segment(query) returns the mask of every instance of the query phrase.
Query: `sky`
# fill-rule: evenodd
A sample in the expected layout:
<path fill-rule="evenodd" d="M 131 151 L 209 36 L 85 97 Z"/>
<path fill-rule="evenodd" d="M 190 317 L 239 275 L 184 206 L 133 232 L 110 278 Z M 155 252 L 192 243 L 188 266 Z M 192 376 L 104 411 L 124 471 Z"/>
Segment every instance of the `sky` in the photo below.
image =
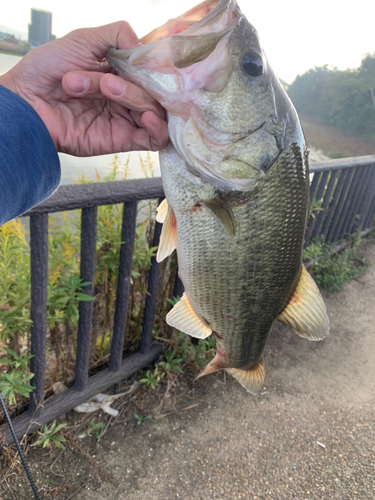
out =
<path fill-rule="evenodd" d="M 370 0 L 357 0 L 348 7 L 342 0 L 317 0 L 306 2 L 299 0 L 238 0 L 239 7 L 259 33 L 261 42 L 271 66 L 279 77 L 288 83 L 292 82 L 296 76 L 316 66 L 327 65 L 341 69 L 358 67 L 364 54 L 375 52 L 374 20 Z M 0 3 L 0 24 L 22 32 L 27 32 L 31 8 L 38 8 L 53 12 L 52 31 L 58 38 L 77 28 L 98 26 L 124 19 L 129 22 L 139 37 L 147 33 L 170 18 L 176 17 L 197 4 L 200 0 L 110 0 L 104 3 L 72 0 L 14 0 Z"/>

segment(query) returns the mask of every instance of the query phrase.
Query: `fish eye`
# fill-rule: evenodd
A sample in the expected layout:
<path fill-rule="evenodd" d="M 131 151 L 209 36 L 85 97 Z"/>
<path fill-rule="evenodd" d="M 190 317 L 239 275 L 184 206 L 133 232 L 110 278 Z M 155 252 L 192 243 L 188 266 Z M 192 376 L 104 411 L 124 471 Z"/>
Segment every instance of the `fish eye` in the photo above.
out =
<path fill-rule="evenodd" d="M 262 75 L 264 71 L 263 59 L 259 53 L 255 51 L 250 51 L 244 55 L 242 63 L 243 67 L 247 74 L 254 77 L 258 77 Z"/>

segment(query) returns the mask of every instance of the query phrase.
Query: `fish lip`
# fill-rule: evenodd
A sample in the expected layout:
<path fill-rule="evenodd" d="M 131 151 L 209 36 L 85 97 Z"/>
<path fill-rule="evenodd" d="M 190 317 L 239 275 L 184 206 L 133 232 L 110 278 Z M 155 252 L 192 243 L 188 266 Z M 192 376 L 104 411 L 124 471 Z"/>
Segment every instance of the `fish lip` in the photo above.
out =
<path fill-rule="evenodd" d="M 201 18 L 193 23 L 181 32 L 176 33 L 172 33 L 158 40 L 152 40 L 143 45 L 129 49 L 120 49 L 112 47 L 107 50 L 106 57 L 108 64 L 118 71 L 117 61 L 124 60 L 129 60 L 134 55 L 136 59 L 141 56 L 143 51 L 142 48 L 147 47 L 147 52 L 150 45 L 159 43 L 162 40 L 168 40 L 182 36 L 194 36 L 194 31 L 207 24 L 210 20 L 223 14 L 225 10 L 230 8 L 233 4 L 233 11 L 240 11 L 235 0 L 218 0 L 217 4 L 213 8 L 213 9 Z M 221 39 L 234 30 L 238 23 L 238 21 L 231 27 L 223 30 Z M 142 37 L 140 41 L 147 39 L 152 32 Z"/>
<path fill-rule="evenodd" d="M 240 10 L 235 0 L 207 0 L 202 2 L 191 9 L 171 20 L 166 22 L 165 24 L 157 28 L 140 39 L 142 43 L 146 42 L 146 44 L 156 40 L 158 41 L 170 38 L 172 35 L 189 34 L 200 28 L 210 21 L 214 19 L 226 10 L 232 7 L 232 10 L 240 12 Z M 180 23 L 189 22 L 189 16 L 200 7 L 204 7 L 204 3 L 207 8 L 211 8 L 208 12 L 199 19 L 197 19 L 181 31 L 171 32 L 166 36 L 162 36 L 158 37 L 152 36 L 153 33 L 167 29 L 168 24 L 175 20 L 179 20 Z M 214 5 L 211 9 L 212 3 Z"/>

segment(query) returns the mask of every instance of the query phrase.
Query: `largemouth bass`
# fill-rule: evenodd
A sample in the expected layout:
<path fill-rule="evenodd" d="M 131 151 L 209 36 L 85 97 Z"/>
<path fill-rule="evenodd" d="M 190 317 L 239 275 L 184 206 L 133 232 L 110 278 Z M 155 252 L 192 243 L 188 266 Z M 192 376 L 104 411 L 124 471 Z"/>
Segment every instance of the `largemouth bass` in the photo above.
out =
<path fill-rule="evenodd" d="M 264 380 L 263 353 L 273 321 L 278 320 L 308 340 L 322 340 L 328 335 L 329 323 L 324 303 L 316 285 L 302 264 L 302 251 L 309 204 L 309 177 L 305 140 L 295 109 L 268 63 L 259 41 L 258 33 L 243 15 L 234 0 L 207 0 L 176 19 L 153 31 L 142 40 L 145 45 L 129 50 L 109 49 L 107 59 L 120 75 L 145 89 L 167 109 L 171 142 L 160 154 L 160 164 L 166 199 L 158 209 L 157 220 L 164 223 L 157 258 L 160 262 L 177 249 L 180 276 L 185 288 L 184 295 L 167 316 L 168 324 L 196 338 L 216 337 L 217 353 L 201 375 L 225 369 L 251 392 L 259 390 Z"/>

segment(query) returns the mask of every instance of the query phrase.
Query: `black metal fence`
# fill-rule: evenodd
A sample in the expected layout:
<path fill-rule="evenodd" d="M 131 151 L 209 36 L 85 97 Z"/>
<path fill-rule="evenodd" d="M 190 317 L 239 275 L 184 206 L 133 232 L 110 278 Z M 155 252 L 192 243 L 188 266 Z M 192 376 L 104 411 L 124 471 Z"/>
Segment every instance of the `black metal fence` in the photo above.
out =
<path fill-rule="evenodd" d="M 311 164 L 310 171 L 312 178 L 310 188 L 310 197 L 312 208 L 317 208 L 310 217 L 307 226 L 305 240 L 305 246 L 316 236 L 322 235 L 325 242 L 330 243 L 348 239 L 354 233 L 360 229 L 362 235 L 367 234 L 371 227 L 375 214 L 375 156 L 362 156 L 362 157 L 333 160 Z"/>
<path fill-rule="evenodd" d="M 49 422 L 153 362 L 162 353 L 163 345 L 159 343 L 152 344 L 152 333 L 159 272 L 159 265 L 153 257 L 148 280 L 148 291 L 145 305 L 141 340 L 139 352 L 122 359 L 125 326 L 130 285 L 130 276 L 136 223 L 137 201 L 164 197 L 161 178 L 104 183 L 61 186 L 53 196 L 27 214 L 30 218 L 31 290 L 31 318 L 33 322 L 31 333 L 31 352 L 34 356 L 31 362 L 31 371 L 35 374 L 31 382 L 35 389 L 31 396 L 29 413 L 22 414 L 13 421 L 17 436 L 34 431 L 42 424 Z M 47 319 L 48 224 L 48 213 L 82 209 L 81 230 L 81 278 L 86 282 L 94 283 L 95 263 L 97 206 L 124 203 L 118 283 L 109 367 L 89 378 L 88 373 L 93 307 L 93 302 L 80 302 L 74 386 L 63 393 L 52 397 L 43 403 L 44 392 Z M 316 163 L 310 168 L 312 208 L 318 208 L 309 219 L 306 234 L 306 244 L 315 236 L 322 234 L 328 242 L 346 239 L 355 231 L 360 230 L 362 235 L 369 232 L 375 213 L 375 155 Z M 161 225 L 156 222 L 152 246 L 158 246 Z M 93 285 L 88 285 L 85 289 L 86 294 L 93 295 Z M 11 436 L 7 429 L 3 429 L 6 441 L 11 442 Z M 181 284 L 176 281 L 174 295 Z"/>

